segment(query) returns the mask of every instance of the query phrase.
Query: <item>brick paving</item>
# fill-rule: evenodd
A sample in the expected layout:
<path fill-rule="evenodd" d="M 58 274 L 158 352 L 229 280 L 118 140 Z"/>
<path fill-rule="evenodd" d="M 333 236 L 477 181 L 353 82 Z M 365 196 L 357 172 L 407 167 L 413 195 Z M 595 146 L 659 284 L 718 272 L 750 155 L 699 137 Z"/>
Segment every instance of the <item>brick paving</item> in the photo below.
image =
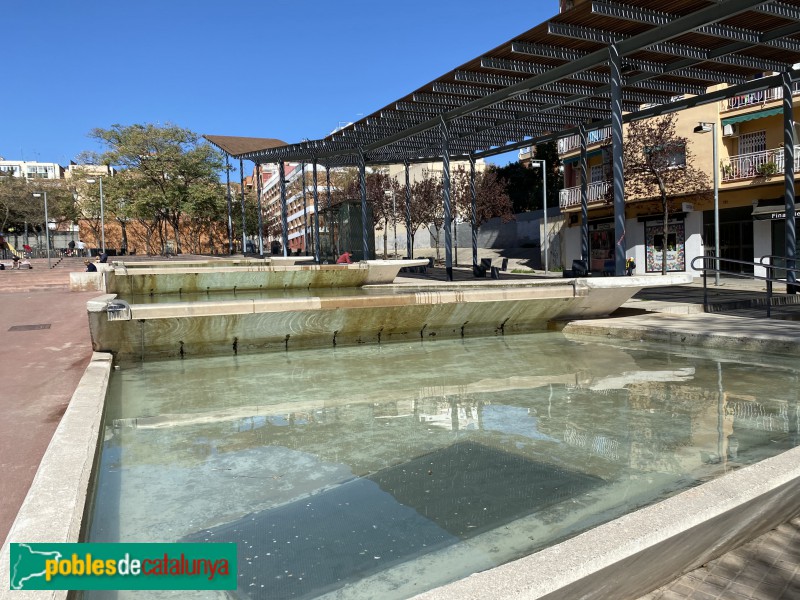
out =
<path fill-rule="evenodd" d="M 800 516 L 779 527 L 660 588 L 640 598 L 639 600 L 735 600 L 746 599 L 769 600 L 800 600 Z"/>

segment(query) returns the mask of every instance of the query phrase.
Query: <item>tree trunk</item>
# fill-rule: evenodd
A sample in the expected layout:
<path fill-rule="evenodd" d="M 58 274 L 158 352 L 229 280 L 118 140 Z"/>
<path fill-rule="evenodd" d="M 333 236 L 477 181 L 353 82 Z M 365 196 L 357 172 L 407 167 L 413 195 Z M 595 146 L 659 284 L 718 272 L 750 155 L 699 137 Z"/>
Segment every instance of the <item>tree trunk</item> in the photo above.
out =
<path fill-rule="evenodd" d="M 667 260 L 668 238 L 668 230 L 669 208 L 668 202 L 665 194 L 662 191 L 663 215 L 663 231 L 662 254 L 662 275 L 666 275 L 667 271 Z"/>
<path fill-rule="evenodd" d="M 384 219 L 384 223 L 383 227 L 384 231 L 383 240 L 383 258 L 385 261 L 388 257 L 387 255 L 388 239 L 388 218 Z"/>

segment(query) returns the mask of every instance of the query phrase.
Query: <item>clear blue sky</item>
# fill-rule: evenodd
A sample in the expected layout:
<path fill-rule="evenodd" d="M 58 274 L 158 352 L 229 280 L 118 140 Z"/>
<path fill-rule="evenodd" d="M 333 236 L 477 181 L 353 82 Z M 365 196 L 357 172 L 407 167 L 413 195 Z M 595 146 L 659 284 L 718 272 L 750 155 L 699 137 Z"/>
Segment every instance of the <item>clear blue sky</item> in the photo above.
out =
<path fill-rule="evenodd" d="M 0 103 L 0 155 L 7 159 L 38 160 L 66 165 L 83 150 L 102 151 L 86 136 L 94 128 L 107 128 L 114 124 L 171 123 L 205 134 L 280 138 L 288 143 L 324 137 L 341 123 L 355 121 L 557 14 L 557 0 L 505 0 L 501 2 L 462 0 L 410 0 L 394 3 L 359 0 L 276 2 L 264 0 L 139 0 L 131 3 L 102 0 L 43 0 L 2 11 L 0 49 L 5 65 Z"/>

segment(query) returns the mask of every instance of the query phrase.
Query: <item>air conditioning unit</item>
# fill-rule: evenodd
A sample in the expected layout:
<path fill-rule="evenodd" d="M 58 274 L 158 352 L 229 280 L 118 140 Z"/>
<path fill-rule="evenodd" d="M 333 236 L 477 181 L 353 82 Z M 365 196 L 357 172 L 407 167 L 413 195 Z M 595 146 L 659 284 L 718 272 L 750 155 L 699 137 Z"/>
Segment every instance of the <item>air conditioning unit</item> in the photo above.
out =
<path fill-rule="evenodd" d="M 739 127 L 740 127 L 738 123 L 731 124 L 727 124 L 723 126 L 723 136 L 728 137 L 734 137 L 739 135 Z"/>

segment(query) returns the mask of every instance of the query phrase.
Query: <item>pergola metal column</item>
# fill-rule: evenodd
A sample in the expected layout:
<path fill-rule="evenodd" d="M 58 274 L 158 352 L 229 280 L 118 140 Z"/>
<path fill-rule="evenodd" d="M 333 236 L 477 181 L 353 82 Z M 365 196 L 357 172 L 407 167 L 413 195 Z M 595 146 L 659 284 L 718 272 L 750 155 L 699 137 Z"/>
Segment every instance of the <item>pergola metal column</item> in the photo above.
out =
<path fill-rule="evenodd" d="M 472 254 L 472 262 L 473 274 L 477 275 L 478 269 L 478 255 L 477 250 L 478 238 L 477 215 L 477 196 L 475 184 L 475 159 L 473 155 L 469 153 L 470 177 L 469 181 L 471 197 L 471 214 Z"/>
<path fill-rule="evenodd" d="M 442 143 L 442 164 L 443 186 L 444 219 L 445 247 L 445 264 L 447 279 L 449 281 L 453 281 L 452 250 L 451 215 L 451 199 L 450 195 L 451 191 L 449 147 L 449 136 L 446 123 L 442 117 L 441 123 Z"/>
<path fill-rule="evenodd" d="M 263 230 L 263 217 L 262 210 L 261 187 L 261 178 L 260 163 L 257 162 L 255 166 L 257 200 L 258 220 L 258 233 L 259 255 L 262 259 L 264 255 Z"/>
<path fill-rule="evenodd" d="M 278 165 L 280 189 L 281 215 L 282 227 L 283 256 L 288 256 L 288 215 L 286 199 L 286 181 L 284 161 L 280 160 Z"/>
<path fill-rule="evenodd" d="M 321 252 L 320 243 L 319 212 L 318 183 L 318 174 L 317 170 L 318 164 L 316 157 L 312 163 L 312 177 L 314 209 L 314 227 L 315 237 L 314 250 L 315 262 L 319 265 Z"/>
<path fill-rule="evenodd" d="M 580 175 L 581 213 L 581 260 L 586 261 L 586 267 L 589 268 L 589 235 L 588 212 L 588 179 L 587 172 L 588 168 L 587 163 L 588 159 L 587 154 L 587 134 L 585 124 L 581 123 L 579 127 L 580 153 L 579 165 Z"/>
<path fill-rule="evenodd" d="M 229 255 L 233 255 L 233 236 L 232 213 L 232 201 L 230 179 L 230 156 L 226 151 L 225 155 L 226 163 L 226 190 L 227 212 L 227 222 L 229 246 Z"/>
<path fill-rule="evenodd" d="M 303 208 L 303 246 L 304 254 L 308 257 L 308 231 L 307 208 L 306 183 L 305 176 L 305 168 L 306 164 L 305 161 L 301 161 L 302 190 Z"/>
<path fill-rule="evenodd" d="M 241 251 L 244 256 L 246 249 L 246 226 L 245 203 L 245 190 L 244 186 L 243 163 L 243 159 L 240 158 L 240 174 L 241 196 L 242 229 L 242 246 Z"/>
<path fill-rule="evenodd" d="M 333 245 L 333 233 L 331 209 L 332 202 L 331 195 L 330 168 L 329 162 L 325 167 L 326 169 L 326 209 L 327 219 L 326 226 L 328 230 L 329 238 L 329 242 L 331 253 L 334 254 L 333 258 L 335 258 L 335 253 Z"/>
<path fill-rule="evenodd" d="M 409 258 L 413 258 L 413 243 L 411 233 L 411 194 L 410 177 L 409 160 L 404 160 L 405 182 L 405 218 L 406 226 L 407 248 L 406 254 Z"/>
<path fill-rule="evenodd" d="M 781 75 L 784 139 L 784 184 L 785 206 L 785 254 L 787 258 L 786 267 L 792 270 L 796 265 L 796 232 L 795 209 L 794 161 L 794 130 L 792 96 L 792 84 L 790 74 L 784 71 Z M 787 291 L 795 292 L 796 275 L 794 271 L 786 271 Z"/>
<path fill-rule="evenodd" d="M 367 227 L 367 205 L 366 182 L 366 169 L 364 152 L 360 150 L 358 153 L 358 159 L 359 177 L 362 219 L 362 235 L 363 257 L 364 261 L 369 258 L 368 228 Z"/>
<path fill-rule="evenodd" d="M 610 44 L 609 49 L 609 56 L 611 95 L 612 160 L 615 237 L 615 276 L 621 276 L 625 275 L 625 210 L 624 187 L 623 157 L 622 98 L 621 58 L 616 44 Z"/>

